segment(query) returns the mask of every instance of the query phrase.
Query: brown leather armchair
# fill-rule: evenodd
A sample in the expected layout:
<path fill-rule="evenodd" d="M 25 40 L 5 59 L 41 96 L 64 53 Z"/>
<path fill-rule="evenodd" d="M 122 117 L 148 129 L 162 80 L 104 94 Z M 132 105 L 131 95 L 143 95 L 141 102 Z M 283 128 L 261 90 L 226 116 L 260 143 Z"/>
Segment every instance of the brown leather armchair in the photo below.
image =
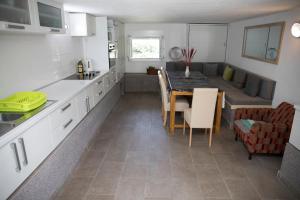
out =
<path fill-rule="evenodd" d="M 256 153 L 283 154 L 285 146 L 289 139 L 290 134 L 295 111 L 294 106 L 286 102 L 282 102 L 278 107 L 274 109 L 270 108 L 245 108 L 237 109 L 235 113 L 234 132 L 236 136 L 235 138 L 236 140 L 239 138 L 243 141 L 249 153 L 249 159 L 252 159 L 252 154 Z M 250 119 L 256 122 L 248 129 L 241 123 L 240 119 Z"/>

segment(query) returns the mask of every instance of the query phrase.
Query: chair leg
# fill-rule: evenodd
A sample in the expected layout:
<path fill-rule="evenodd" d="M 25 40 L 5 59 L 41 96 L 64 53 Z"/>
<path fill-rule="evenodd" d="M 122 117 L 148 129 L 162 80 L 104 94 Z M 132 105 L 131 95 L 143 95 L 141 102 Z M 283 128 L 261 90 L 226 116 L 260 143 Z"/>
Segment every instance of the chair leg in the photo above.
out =
<path fill-rule="evenodd" d="M 238 141 L 238 136 L 239 135 L 235 134 L 235 141 Z"/>
<path fill-rule="evenodd" d="M 207 134 L 207 128 L 205 128 L 205 134 Z"/>
<path fill-rule="evenodd" d="M 167 112 L 165 110 L 164 115 L 163 124 L 164 128 L 166 126 L 167 118 Z"/>
<path fill-rule="evenodd" d="M 252 155 L 249 151 L 248 158 L 248 160 L 251 160 L 252 159 Z"/>
<path fill-rule="evenodd" d="M 183 127 L 183 135 L 185 135 L 185 132 L 186 122 L 184 118 Z"/>
<path fill-rule="evenodd" d="M 210 128 L 210 132 L 209 135 L 210 133 L 209 138 L 209 147 L 211 147 L 212 141 L 212 134 L 213 128 Z"/>
<path fill-rule="evenodd" d="M 190 126 L 190 132 L 189 143 L 189 147 L 191 147 L 192 141 L 192 128 Z"/>

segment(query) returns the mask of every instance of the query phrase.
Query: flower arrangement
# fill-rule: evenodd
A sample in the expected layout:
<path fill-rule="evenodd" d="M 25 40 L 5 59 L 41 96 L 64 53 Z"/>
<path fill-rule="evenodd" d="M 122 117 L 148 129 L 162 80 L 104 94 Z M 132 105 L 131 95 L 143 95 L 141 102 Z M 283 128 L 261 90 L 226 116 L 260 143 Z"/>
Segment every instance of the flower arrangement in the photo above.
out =
<path fill-rule="evenodd" d="M 185 61 L 186 66 L 190 67 L 191 65 L 192 60 L 197 51 L 196 49 L 192 48 L 191 49 L 187 48 L 188 49 L 182 49 L 182 54 L 184 58 L 184 63 Z"/>

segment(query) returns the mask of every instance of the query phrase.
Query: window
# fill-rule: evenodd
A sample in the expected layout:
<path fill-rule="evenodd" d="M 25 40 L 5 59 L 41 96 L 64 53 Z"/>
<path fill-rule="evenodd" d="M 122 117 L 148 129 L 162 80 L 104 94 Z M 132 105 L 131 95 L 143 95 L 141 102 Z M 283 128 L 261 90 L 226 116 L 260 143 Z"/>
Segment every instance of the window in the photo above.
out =
<path fill-rule="evenodd" d="M 161 38 L 159 37 L 143 37 L 139 38 L 130 38 L 130 59 L 135 59 L 139 60 L 144 59 L 160 59 L 161 57 Z"/>

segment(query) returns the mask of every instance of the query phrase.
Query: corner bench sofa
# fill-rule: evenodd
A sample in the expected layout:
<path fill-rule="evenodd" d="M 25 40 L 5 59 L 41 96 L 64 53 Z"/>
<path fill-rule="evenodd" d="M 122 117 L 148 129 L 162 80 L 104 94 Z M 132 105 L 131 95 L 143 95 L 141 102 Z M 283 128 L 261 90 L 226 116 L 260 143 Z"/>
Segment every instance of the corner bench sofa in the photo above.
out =
<path fill-rule="evenodd" d="M 233 128 L 235 112 L 236 109 L 241 108 L 265 108 L 272 107 L 272 102 L 274 94 L 276 83 L 275 81 L 258 75 L 232 65 L 227 63 L 211 63 L 193 62 L 191 68 L 190 66 L 190 71 L 199 71 L 208 77 L 208 80 L 210 84 L 215 86 L 224 91 L 225 91 L 225 107 L 222 113 L 223 118 L 230 128 Z M 253 96 L 249 96 L 244 92 L 247 81 L 248 77 L 253 77 L 259 81 L 257 95 Z M 182 62 L 166 62 L 166 71 L 185 71 L 185 64 Z M 223 74 L 226 66 L 230 66 L 233 70 L 233 75 L 231 81 L 227 81 L 223 79 Z"/>

